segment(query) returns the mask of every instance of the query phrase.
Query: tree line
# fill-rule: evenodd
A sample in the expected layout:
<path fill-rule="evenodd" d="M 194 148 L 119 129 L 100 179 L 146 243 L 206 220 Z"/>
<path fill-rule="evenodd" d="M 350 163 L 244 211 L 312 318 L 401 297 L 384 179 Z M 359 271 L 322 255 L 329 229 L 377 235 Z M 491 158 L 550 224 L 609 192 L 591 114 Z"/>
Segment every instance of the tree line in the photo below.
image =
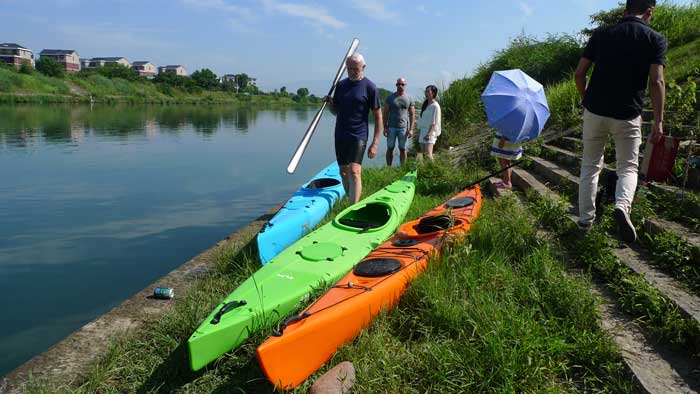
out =
<path fill-rule="evenodd" d="M 89 78 L 96 75 L 111 79 L 121 79 L 134 82 L 138 81 L 154 83 L 162 93 L 170 95 L 177 89 L 190 93 L 200 93 L 204 91 L 220 91 L 238 94 L 267 95 L 290 98 L 299 103 L 307 103 L 320 102 L 320 98 L 310 93 L 307 88 L 300 88 L 294 93 L 288 92 L 285 86 L 268 93 L 260 91 L 257 86 L 250 83 L 251 79 L 246 73 L 235 74 L 232 79 L 221 80 L 214 72 L 207 68 L 197 70 L 188 77 L 169 73 L 158 74 L 150 80 L 142 76 L 135 70 L 129 67 L 118 64 L 109 64 L 102 67 L 83 69 L 74 75 L 78 78 Z M 66 74 L 64 67 L 54 59 L 42 56 L 36 63 L 36 71 L 46 76 L 56 78 L 65 78 Z M 34 69 L 24 63 L 17 71 L 23 74 L 34 74 Z"/>

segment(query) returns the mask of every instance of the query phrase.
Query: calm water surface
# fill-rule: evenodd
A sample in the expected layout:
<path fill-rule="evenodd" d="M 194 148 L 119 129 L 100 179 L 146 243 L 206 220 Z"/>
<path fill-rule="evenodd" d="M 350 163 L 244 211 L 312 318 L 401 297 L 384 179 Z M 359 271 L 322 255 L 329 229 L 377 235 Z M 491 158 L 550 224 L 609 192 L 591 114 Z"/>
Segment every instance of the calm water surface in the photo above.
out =
<path fill-rule="evenodd" d="M 265 110 L 250 108 L 199 106 L 0 106 L 0 322 L 0 377 L 114 306 L 288 197 L 299 185 L 334 159 L 332 139 L 333 117 L 326 113 L 295 175 L 288 175 L 284 168 L 316 109 Z M 378 159 L 364 163 L 377 166 L 383 159 L 384 144 L 380 144 Z"/>

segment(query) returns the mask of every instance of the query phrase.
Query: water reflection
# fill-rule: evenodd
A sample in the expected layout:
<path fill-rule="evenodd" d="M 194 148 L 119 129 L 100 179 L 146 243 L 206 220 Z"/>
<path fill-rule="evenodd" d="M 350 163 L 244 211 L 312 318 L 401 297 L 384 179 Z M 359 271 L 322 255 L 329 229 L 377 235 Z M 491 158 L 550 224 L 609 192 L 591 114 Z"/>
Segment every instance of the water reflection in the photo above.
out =
<path fill-rule="evenodd" d="M 0 106 L 0 144 L 6 148 L 28 148 L 40 141 L 56 144 L 60 143 L 81 144 L 86 134 L 125 140 L 134 137 L 154 136 L 160 132 L 171 134 L 179 134 L 191 127 L 197 133 L 208 136 L 222 131 L 244 133 L 256 125 L 260 110 L 252 107 L 212 106 L 139 106 L 131 105 L 109 106 L 77 106 L 49 105 L 33 106 Z M 308 119 L 307 109 L 301 108 L 293 111 L 300 122 Z M 289 109 L 273 110 L 275 118 L 284 122 Z"/>
<path fill-rule="evenodd" d="M 333 133 L 335 118 L 327 112 L 321 119 L 314 138 L 295 174 L 287 174 L 285 170 L 292 152 L 317 109 L 280 109 L 222 106 L 68 106 L 62 105 L 0 106 L 0 284 L 4 297 L 0 297 L 0 316 L 13 316 L 0 326 L 0 376 L 188 260 L 254 218 L 286 199 L 298 186 L 334 159 Z M 374 160 L 365 159 L 365 165 L 381 165 L 383 154 Z M 50 294 L 49 300 L 36 294 Z"/>

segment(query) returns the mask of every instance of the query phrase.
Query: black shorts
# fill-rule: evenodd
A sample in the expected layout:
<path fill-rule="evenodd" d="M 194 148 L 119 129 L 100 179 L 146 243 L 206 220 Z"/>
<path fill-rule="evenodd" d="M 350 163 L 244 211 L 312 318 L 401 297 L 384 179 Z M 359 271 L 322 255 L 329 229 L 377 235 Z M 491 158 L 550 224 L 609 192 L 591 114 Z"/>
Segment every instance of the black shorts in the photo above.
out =
<path fill-rule="evenodd" d="M 352 163 L 361 164 L 363 159 L 367 144 L 367 141 L 347 139 L 349 140 L 343 140 L 335 139 L 335 148 L 337 161 L 340 166 L 348 165 Z"/>

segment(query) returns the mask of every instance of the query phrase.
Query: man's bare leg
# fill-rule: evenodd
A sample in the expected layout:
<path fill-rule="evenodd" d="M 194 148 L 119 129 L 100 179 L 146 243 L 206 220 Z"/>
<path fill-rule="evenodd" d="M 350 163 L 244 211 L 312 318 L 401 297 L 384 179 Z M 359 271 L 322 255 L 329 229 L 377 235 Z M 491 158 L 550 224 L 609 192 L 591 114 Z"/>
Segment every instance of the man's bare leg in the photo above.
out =
<path fill-rule="evenodd" d="M 350 181 L 349 190 L 349 198 L 352 203 L 357 203 L 360 199 L 362 189 L 361 170 L 361 165 L 356 163 L 351 163 L 349 166 L 349 177 Z"/>
<path fill-rule="evenodd" d="M 340 166 L 340 171 L 343 185 L 345 192 L 345 193 L 349 198 L 350 196 L 350 188 L 351 186 L 350 181 L 351 183 L 350 174 L 350 165 L 344 165 Z"/>
<path fill-rule="evenodd" d="M 387 149 L 386 156 L 386 162 L 388 167 L 391 167 L 393 162 L 393 149 Z"/>
<path fill-rule="evenodd" d="M 407 149 L 399 149 L 400 155 L 400 164 L 403 165 L 404 165 L 407 160 Z"/>

